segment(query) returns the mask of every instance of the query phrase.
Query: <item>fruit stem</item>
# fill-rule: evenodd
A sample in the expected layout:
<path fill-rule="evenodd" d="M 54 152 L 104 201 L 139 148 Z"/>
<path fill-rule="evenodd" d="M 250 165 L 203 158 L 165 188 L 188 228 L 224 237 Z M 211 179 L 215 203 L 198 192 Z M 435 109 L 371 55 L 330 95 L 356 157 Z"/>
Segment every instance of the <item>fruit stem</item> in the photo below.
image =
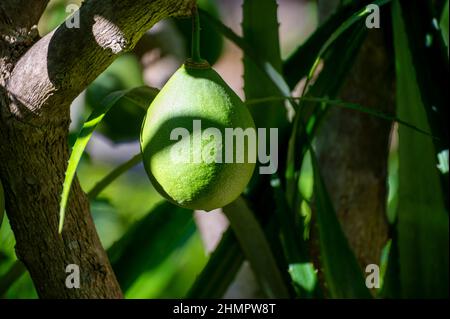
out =
<path fill-rule="evenodd" d="M 192 48 L 191 57 L 194 63 L 195 62 L 202 62 L 201 56 L 200 53 L 200 29 L 201 31 L 198 9 L 196 5 L 192 12 Z"/>

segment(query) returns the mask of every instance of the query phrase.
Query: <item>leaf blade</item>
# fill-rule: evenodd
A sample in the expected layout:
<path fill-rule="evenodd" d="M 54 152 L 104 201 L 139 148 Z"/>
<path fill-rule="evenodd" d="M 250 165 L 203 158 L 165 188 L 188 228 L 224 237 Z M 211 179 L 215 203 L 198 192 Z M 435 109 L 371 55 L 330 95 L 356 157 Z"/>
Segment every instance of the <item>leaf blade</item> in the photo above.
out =
<path fill-rule="evenodd" d="M 195 231 L 195 224 L 193 218 L 192 211 L 178 207 L 168 202 L 163 202 L 151 210 L 147 215 L 137 222 L 114 244 L 108 250 L 108 254 L 114 271 L 121 287 L 125 292 L 142 273 L 157 266 L 163 261 L 180 245 L 193 235 Z"/>
<path fill-rule="evenodd" d="M 102 120 L 110 109 L 122 98 L 126 96 L 129 98 L 135 96 L 139 96 L 142 94 L 148 94 L 148 97 L 155 97 L 155 90 L 148 87 L 139 87 L 133 89 L 122 91 L 113 92 L 101 103 L 99 107 L 95 109 L 84 124 L 77 138 L 71 153 L 66 171 L 60 203 L 59 220 L 58 232 L 61 234 L 64 223 L 66 209 L 71 187 L 75 176 L 76 170 L 81 159 L 83 153 L 93 133 L 97 126 Z M 139 98 L 133 98 L 138 104 Z M 151 102 L 147 100 L 147 104 Z"/>
<path fill-rule="evenodd" d="M 448 297 L 448 256 L 449 242 L 448 213 L 445 208 L 443 196 L 437 168 L 435 145 L 431 141 L 416 133 L 399 127 L 399 171 L 397 219 L 399 266 L 401 291 L 401 296 L 408 298 L 437 298 Z M 422 101 L 406 32 L 405 23 L 402 16 L 402 8 L 397 0 L 393 4 L 392 14 L 394 33 L 394 45 L 396 57 L 397 83 L 397 115 L 425 130 L 430 130 L 425 108 Z"/>
<path fill-rule="evenodd" d="M 360 268 L 343 232 L 338 220 L 331 201 L 329 197 L 322 177 L 320 173 L 318 162 L 312 147 L 310 149 L 314 174 L 314 192 L 316 199 L 317 211 L 317 223 L 319 231 L 319 243 L 320 247 L 321 261 L 329 290 L 332 298 L 371 298 L 371 295 L 364 283 L 364 279 Z"/>
<path fill-rule="evenodd" d="M 289 298 L 289 292 L 283 281 L 281 274 L 266 238 L 264 232 L 255 217 L 253 213 L 248 207 L 243 198 L 238 198 L 237 200 L 223 208 L 223 211 L 227 217 L 245 255 L 249 261 L 251 266 L 263 289 L 270 298 Z"/>

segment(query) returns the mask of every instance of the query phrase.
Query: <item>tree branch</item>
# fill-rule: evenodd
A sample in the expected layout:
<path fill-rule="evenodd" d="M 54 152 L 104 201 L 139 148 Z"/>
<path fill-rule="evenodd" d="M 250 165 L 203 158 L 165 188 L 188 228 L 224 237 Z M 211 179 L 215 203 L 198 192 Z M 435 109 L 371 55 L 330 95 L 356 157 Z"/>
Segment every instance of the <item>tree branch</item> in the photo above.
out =
<path fill-rule="evenodd" d="M 19 104 L 23 105 L 27 108 L 18 112 L 13 112 L 15 116 L 19 116 L 21 121 L 31 122 L 38 126 L 52 119 L 57 119 L 59 115 L 66 111 L 69 103 L 110 64 L 120 54 L 130 50 L 134 47 L 141 36 L 154 24 L 161 19 L 171 16 L 182 16 L 189 15 L 195 4 L 195 0 L 143 0 L 139 1 L 129 0 L 118 1 L 110 0 L 92 0 L 82 5 L 78 12 L 80 19 L 80 28 L 70 28 L 64 23 L 55 30 L 37 42 L 17 63 L 7 83 L 7 90 Z"/>
<path fill-rule="evenodd" d="M 97 235 L 89 208 L 89 202 L 77 180 L 74 181 L 69 200 L 64 233 L 60 236 L 57 231 L 59 203 L 69 152 L 67 145 L 67 137 L 70 120 L 69 106 L 74 98 L 92 81 L 121 53 L 132 49 L 144 32 L 159 20 L 169 16 L 178 16 L 190 13 L 195 0 L 89 0 L 79 10 L 80 28 L 70 29 L 64 24 L 32 45 L 38 38 L 35 25 L 47 1 L 39 0 L 27 1 L 28 9 L 34 8 L 36 17 L 16 17 L 26 12 L 23 0 L 0 1 L 0 28 L 8 26 L 9 34 L 0 29 L 0 177 L 5 188 L 6 210 L 16 241 L 16 254 L 29 271 L 39 296 L 43 298 L 120 298 L 122 294 L 106 254 Z M 80 269 L 80 289 L 68 289 L 65 284 L 67 274 L 65 270 L 68 264 L 77 264 Z M 13 38 L 15 33 L 26 37 Z M 22 27 L 30 29 L 23 33 Z M 34 7 L 39 2 L 43 7 Z M 11 9 L 17 7 L 18 13 Z"/>

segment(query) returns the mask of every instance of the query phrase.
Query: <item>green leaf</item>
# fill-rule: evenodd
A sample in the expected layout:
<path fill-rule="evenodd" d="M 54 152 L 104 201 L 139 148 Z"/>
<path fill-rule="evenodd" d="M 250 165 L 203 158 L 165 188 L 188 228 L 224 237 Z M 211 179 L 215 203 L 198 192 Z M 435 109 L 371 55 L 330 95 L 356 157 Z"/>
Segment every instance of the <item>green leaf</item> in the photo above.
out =
<path fill-rule="evenodd" d="M 106 96 L 113 92 L 125 90 L 143 86 L 142 68 L 138 60 L 135 55 L 128 53 L 117 58 L 86 90 L 86 113 L 90 114 Z M 133 140 L 137 140 L 139 136 L 141 124 L 149 104 L 143 104 L 142 107 L 136 107 L 136 105 L 128 100 L 124 99 L 117 102 L 113 109 L 110 110 L 99 125 L 96 131 L 107 137 L 112 141 L 118 143 Z"/>
<path fill-rule="evenodd" d="M 101 103 L 99 107 L 95 109 L 91 115 L 84 124 L 78 136 L 71 153 L 67 167 L 60 204 L 59 234 L 61 233 L 63 228 L 65 213 L 68 200 L 72 183 L 75 176 L 76 170 L 82 155 L 94 131 L 99 123 L 100 123 L 112 106 L 122 99 L 127 99 L 135 102 L 137 106 L 142 106 L 145 100 L 145 104 L 149 104 L 156 95 L 156 90 L 148 87 L 138 87 L 138 88 L 122 91 L 115 92 L 111 94 Z"/>
<path fill-rule="evenodd" d="M 283 96 L 280 89 L 270 76 L 265 75 L 264 63 L 270 64 L 273 69 L 277 74 L 281 74 L 282 66 L 279 39 L 279 24 L 277 18 L 277 12 L 278 6 L 276 0 L 245 0 L 243 3 L 243 20 L 242 24 L 243 34 L 243 40 L 248 46 L 252 48 L 253 53 L 244 51 L 244 92 L 247 99 L 263 98 L 269 96 Z M 255 121 L 256 127 L 267 128 L 277 127 L 280 141 L 286 140 L 288 124 L 287 110 L 284 105 L 284 100 L 274 100 L 270 101 L 266 100 L 262 105 L 255 105 L 249 108 Z M 283 225 L 289 224 L 289 229 L 281 228 L 281 233 L 299 225 L 292 215 L 286 214 L 282 211 L 278 211 L 279 219 L 283 220 L 288 219 Z M 262 176 L 255 175 L 252 181 L 252 190 L 258 183 L 262 188 L 265 184 L 270 190 L 269 179 Z M 256 51 L 258 54 L 258 60 L 263 61 L 259 66 L 252 56 Z M 279 81 L 284 90 L 288 90 L 287 86 L 282 78 Z M 270 143 L 270 136 L 266 136 L 266 143 Z M 277 161 L 283 165 L 285 161 L 282 158 Z M 278 234 L 279 229 L 274 229 L 274 233 Z M 280 261 L 278 266 L 274 265 L 276 267 L 283 267 Z M 274 256 L 276 257 L 285 259 L 284 256 Z M 276 251 L 275 247 L 268 248 Z M 281 156 L 284 152 L 280 152 Z"/>
<path fill-rule="evenodd" d="M 294 88 L 297 83 L 304 77 L 307 76 L 311 68 L 314 64 L 325 41 L 330 38 L 335 31 L 358 10 L 360 10 L 365 5 L 361 3 L 352 3 L 352 5 L 347 5 L 342 7 L 326 20 L 304 43 L 295 50 L 283 64 L 283 74 L 290 88 Z"/>
<path fill-rule="evenodd" d="M 443 39 L 447 47 L 447 54 L 449 54 L 449 6 L 449 1 L 447 0 L 444 9 L 443 9 L 440 21 L 440 25 L 442 36 Z"/>
<path fill-rule="evenodd" d="M 7 273 L 3 275 L 0 279 L 0 297 L 4 296 L 12 285 L 26 273 L 26 269 L 24 265 L 19 261 L 15 261 L 14 263 L 7 272 Z"/>
<path fill-rule="evenodd" d="M 272 64 L 268 61 L 260 57 L 256 52 L 243 38 L 238 35 L 231 29 L 223 24 L 223 23 L 206 12 L 200 9 L 199 12 L 201 19 L 207 21 L 210 25 L 240 48 L 244 52 L 246 56 L 252 59 L 252 60 L 259 69 L 264 71 L 262 74 L 266 77 L 272 80 L 272 81 L 283 95 L 290 95 L 290 89 L 284 80 L 282 76 Z"/>
<path fill-rule="evenodd" d="M 397 230 L 394 228 L 392 241 L 390 247 L 388 258 L 388 263 L 386 267 L 386 271 L 384 275 L 382 288 L 379 294 L 380 297 L 385 298 L 397 299 L 401 297 L 400 271 L 399 266 L 398 238 Z"/>
<path fill-rule="evenodd" d="M 321 264 L 331 298 L 371 298 L 371 294 L 365 285 L 365 281 L 358 263 L 351 249 L 343 232 L 322 178 L 314 151 L 311 146 L 311 158 L 314 174 L 314 189 L 319 237 Z"/>
<path fill-rule="evenodd" d="M 305 86 L 305 92 L 307 88 L 308 90 L 309 83 L 317 68 L 319 66 L 320 60 L 332 44 L 345 32 L 356 23 L 369 14 L 371 12 L 365 7 L 353 14 L 338 27 L 327 39 L 325 43 L 321 47 L 311 68 L 307 76 L 307 80 Z M 376 5 L 382 6 L 390 2 L 392 0 L 379 0 L 372 3 Z"/>
<path fill-rule="evenodd" d="M 227 217 L 244 253 L 252 268 L 265 294 L 270 298 L 289 298 L 289 293 L 288 289 L 285 285 L 282 274 L 281 274 L 276 261 L 272 253 L 270 246 L 260 225 L 253 213 L 242 198 L 238 198 L 237 200 L 223 208 L 223 212 Z"/>
<path fill-rule="evenodd" d="M 335 19 L 330 22 L 331 26 L 327 26 L 322 34 L 330 34 L 324 39 L 317 39 L 321 43 L 314 43 L 315 59 L 310 58 L 307 73 L 306 70 L 307 79 L 302 96 L 308 88 L 308 94 L 316 96 L 334 97 L 342 84 L 365 37 L 366 31 L 363 19 L 369 12 L 365 7 L 356 12 L 352 11 L 341 16 L 337 15 Z M 297 109 L 289 142 L 287 160 L 287 165 L 285 173 L 288 202 L 292 206 L 299 201 L 297 189 L 299 174 L 303 158 L 308 148 L 305 133 L 311 134 L 313 136 L 326 110 L 320 103 L 302 101 Z M 313 86 L 309 89 L 309 83 L 322 59 L 324 67 Z M 386 4 L 390 0 L 381 0 L 374 3 L 380 6 Z M 347 19 L 339 23 L 335 20 L 347 17 L 349 15 Z M 303 51 L 299 50 L 296 60 Z"/>
<path fill-rule="evenodd" d="M 397 219 L 399 266 L 401 286 L 401 296 L 405 298 L 437 298 L 448 297 L 449 241 L 449 222 L 448 213 L 445 208 L 444 197 L 440 181 L 435 146 L 431 140 L 415 132 L 399 126 L 399 173 Z M 422 100 L 412 57 L 409 48 L 405 25 L 402 15 L 402 9 L 398 1 L 394 1 L 392 10 L 397 79 L 397 113 L 400 118 L 414 124 L 426 131 L 430 130 L 425 107 Z"/>
<path fill-rule="evenodd" d="M 3 221 L 5 208 L 5 202 L 4 191 L 3 186 L 1 180 L 0 181 L 0 228 L 1 226 Z"/>
<path fill-rule="evenodd" d="M 357 54 L 366 34 L 366 30 L 361 20 L 356 26 L 342 33 L 323 55 L 324 67 L 318 78 L 308 92 L 309 96 L 323 96 L 329 98 L 333 98 L 337 95 L 340 88 L 353 63 L 355 54 Z M 300 171 L 304 157 L 308 149 L 308 134 L 313 137 L 315 133 L 326 113 L 326 109 L 322 103 L 300 100 L 300 107 L 297 111 L 294 120 L 293 128 L 289 142 L 287 165 L 285 173 L 287 198 L 290 205 L 294 207 L 300 200 L 298 197 L 300 194 L 297 189 Z M 340 63 L 335 63 L 335 61 L 340 61 Z"/>
<path fill-rule="evenodd" d="M 316 293 L 317 285 L 317 279 L 313 265 L 309 261 L 308 251 L 302 235 L 304 231 L 303 226 L 303 220 L 300 220 L 300 215 L 294 210 L 289 207 L 287 200 L 280 184 L 280 180 L 274 176 L 272 179 L 271 184 L 274 194 L 276 205 L 276 215 L 280 224 L 281 234 L 281 238 L 283 246 L 289 266 L 288 271 L 291 277 L 293 285 L 296 289 L 297 293 L 300 297 L 313 297 Z"/>
<path fill-rule="evenodd" d="M 304 101 L 308 102 L 319 103 L 323 106 L 330 106 L 341 107 L 347 109 L 358 111 L 372 116 L 381 119 L 391 122 L 396 122 L 417 132 L 425 135 L 430 137 L 434 139 L 440 139 L 434 136 L 430 133 L 421 129 L 420 128 L 397 117 L 371 108 L 366 107 L 356 103 L 341 101 L 343 100 L 333 100 L 325 98 L 320 98 L 308 96 L 304 97 L 279 97 L 275 96 L 273 97 L 269 97 L 258 99 L 247 100 L 245 103 L 248 105 L 263 103 L 268 101 L 285 100 Z"/>
<path fill-rule="evenodd" d="M 243 34 L 243 39 L 247 45 L 251 47 L 254 52 L 258 52 L 259 59 L 266 61 L 271 64 L 278 73 L 281 73 L 282 64 L 279 41 L 279 24 L 277 18 L 277 10 L 278 6 L 276 0 L 245 0 L 243 3 L 243 20 L 242 24 Z M 248 55 L 244 53 L 244 90 L 246 99 L 258 98 L 280 94 L 279 90 L 270 78 L 264 75 L 264 70 L 258 67 Z M 262 127 L 266 128 L 275 127 L 282 128 L 288 126 L 286 109 L 282 103 L 276 101 L 274 102 L 269 102 L 264 106 L 264 112 L 258 107 L 250 108 L 257 127 Z"/>
<path fill-rule="evenodd" d="M 404 42 L 405 48 L 409 49 L 416 80 L 427 119 L 431 133 L 441 139 L 434 141 L 436 153 L 449 148 L 448 139 L 448 108 L 449 102 L 448 86 L 450 85 L 448 75 L 448 58 L 445 53 L 444 45 L 437 23 L 438 16 L 430 8 L 431 6 L 422 0 L 400 1 L 401 11 L 401 15 L 404 22 L 405 35 L 407 40 Z M 448 191 L 448 178 L 444 182 Z M 418 39 L 424 39 L 419 42 Z"/>
<path fill-rule="evenodd" d="M 108 251 L 108 255 L 115 273 L 120 285 L 125 293 L 128 289 L 141 274 L 158 266 L 168 257 L 181 245 L 187 241 L 194 233 L 196 228 L 192 215 L 192 211 L 175 206 L 168 202 L 163 202 L 147 214 L 144 218 L 133 225 L 120 240 L 115 243 Z"/>
<path fill-rule="evenodd" d="M 235 278 L 244 261 L 244 256 L 235 235 L 231 229 L 228 229 L 223 235 L 221 240 L 209 259 L 207 264 L 194 283 L 186 297 L 188 298 L 200 299 L 205 298 L 222 298 L 230 285 Z"/>

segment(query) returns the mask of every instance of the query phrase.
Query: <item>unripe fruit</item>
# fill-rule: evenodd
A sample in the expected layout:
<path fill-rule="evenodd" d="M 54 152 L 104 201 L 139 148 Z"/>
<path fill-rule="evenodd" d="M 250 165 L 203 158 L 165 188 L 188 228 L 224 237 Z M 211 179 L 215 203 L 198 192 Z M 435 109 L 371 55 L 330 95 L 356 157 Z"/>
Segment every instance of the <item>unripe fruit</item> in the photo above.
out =
<path fill-rule="evenodd" d="M 237 198 L 242 192 L 251 178 L 256 164 L 246 156 L 243 163 L 219 161 L 209 161 L 202 159 L 196 162 L 191 159 L 198 158 L 199 149 L 194 147 L 196 141 L 201 141 L 201 154 L 208 151 L 208 147 L 216 139 L 201 135 L 207 128 L 217 128 L 223 137 L 222 141 L 223 149 L 228 148 L 224 144 L 225 128 L 231 129 L 240 128 L 244 130 L 248 128 L 255 129 L 253 120 L 245 105 L 241 100 L 215 71 L 206 64 L 195 64 L 186 62 L 169 80 L 151 104 L 148 110 L 141 133 L 141 145 L 144 161 L 144 165 L 152 183 L 159 193 L 170 201 L 182 207 L 207 211 L 225 206 Z M 178 146 L 181 150 L 188 144 L 188 154 L 189 162 L 175 162 L 173 156 L 173 148 Z M 178 139 L 171 140 L 171 133 L 178 128 L 183 128 L 189 130 L 189 137 L 185 139 Z M 201 120 L 201 132 L 197 131 L 193 132 L 193 122 Z M 248 145 L 244 148 L 246 155 Z M 220 151 L 225 159 L 224 151 Z"/>

